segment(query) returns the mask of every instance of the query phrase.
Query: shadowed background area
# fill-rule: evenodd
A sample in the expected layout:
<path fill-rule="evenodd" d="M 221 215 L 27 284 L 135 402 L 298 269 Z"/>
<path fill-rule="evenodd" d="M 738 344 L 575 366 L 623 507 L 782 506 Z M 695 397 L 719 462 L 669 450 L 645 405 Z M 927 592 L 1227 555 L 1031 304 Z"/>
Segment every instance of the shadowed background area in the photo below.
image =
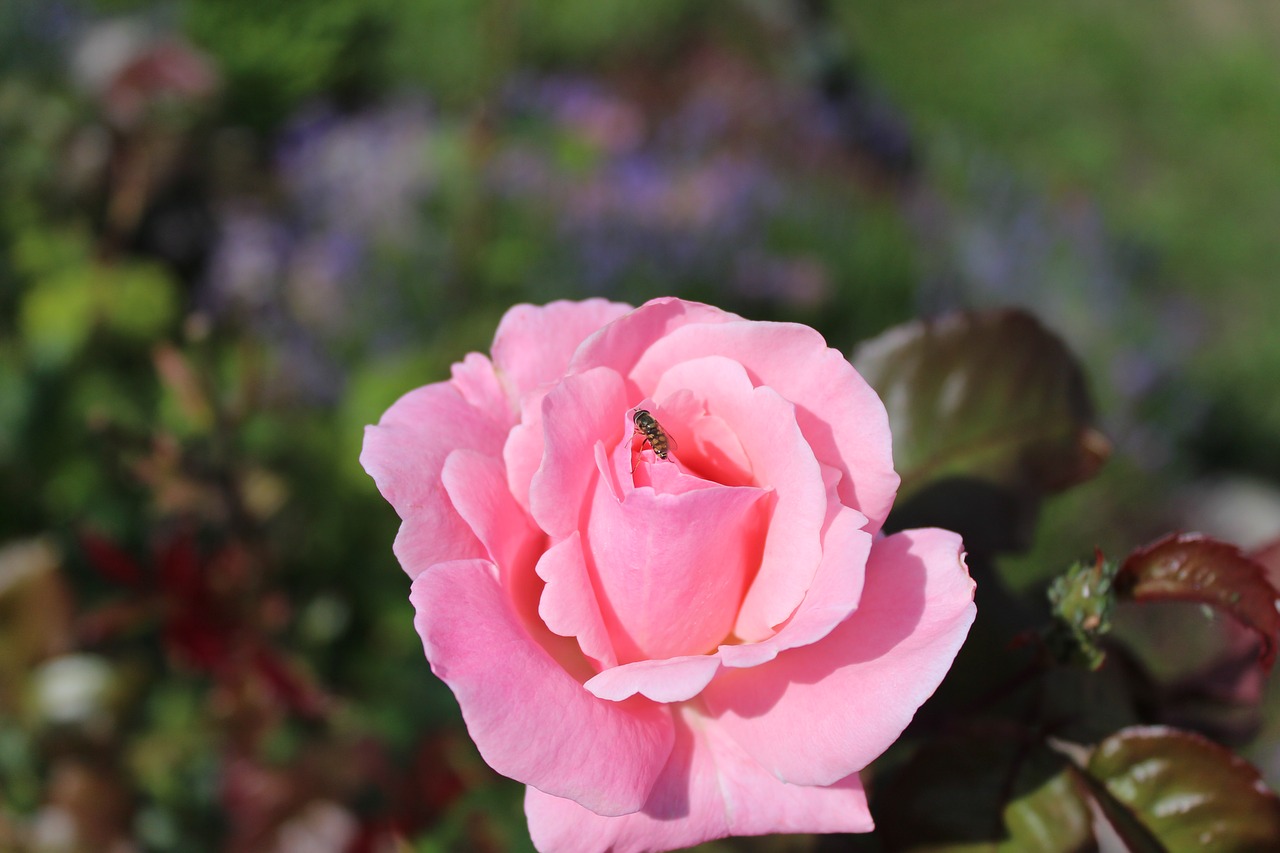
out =
<path fill-rule="evenodd" d="M 1280 536 L 1280 300 L 1274 274 L 1280 214 L 1280 7 L 1237 0 L 925 3 L 624 0 L 180 0 L 10 0 L 0 5 L 0 847 L 39 850 L 529 850 L 519 786 L 493 774 L 473 750 L 448 690 L 429 675 L 391 543 L 398 523 L 357 463 L 363 427 L 408 389 L 444 378 L 467 351 L 487 351 L 498 319 L 511 304 L 600 296 L 636 304 L 663 294 L 708 302 L 748 317 L 809 323 L 845 354 L 890 326 L 956 309 L 1022 306 L 1079 358 L 1112 456 L 1095 479 L 1059 498 L 991 511 L 1040 521 L 991 533 L 992 609 L 1042 607 L 1046 581 L 1097 546 L 1115 557 L 1169 529 L 1202 529 L 1252 550 Z M 1273 786 L 1280 783 L 1280 712 L 1257 678 L 1215 672 L 1213 734 L 1245 751 Z M 1197 636 L 1175 627 L 1158 642 L 1191 673 L 1209 665 Z M 959 502 L 944 490 L 929 494 L 896 524 L 933 523 Z M 707 850 L 810 850 L 820 841 L 796 838 L 718 841 Z M 880 850 L 876 838 L 834 848 Z"/>

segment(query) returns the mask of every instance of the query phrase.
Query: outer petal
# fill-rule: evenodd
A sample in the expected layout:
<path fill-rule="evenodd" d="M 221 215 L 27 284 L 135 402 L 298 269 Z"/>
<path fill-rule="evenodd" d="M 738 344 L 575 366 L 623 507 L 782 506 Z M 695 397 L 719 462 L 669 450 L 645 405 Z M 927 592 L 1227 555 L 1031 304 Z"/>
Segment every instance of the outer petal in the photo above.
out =
<path fill-rule="evenodd" d="M 515 402 L 509 399 L 489 358 L 480 353 L 468 353 L 462 362 L 453 364 L 451 369 L 452 383 L 471 406 L 487 414 L 496 422 L 509 426 L 515 423 L 517 410 Z"/>
<path fill-rule="evenodd" d="M 631 306 L 596 298 L 581 302 L 557 301 L 543 306 L 517 305 L 506 312 L 498 327 L 492 348 L 493 359 L 500 373 L 517 400 L 529 392 L 564 376 L 576 349 L 585 339 L 604 326 L 632 310 Z"/>
<path fill-rule="evenodd" d="M 686 301 L 671 296 L 652 300 L 599 330 L 585 341 L 574 356 L 569 369 L 570 373 L 581 372 L 597 366 L 605 366 L 626 375 L 654 342 L 682 327 L 692 324 L 709 324 L 743 322 L 738 316 L 705 304 Z M 642 385 L 643 390 L 650 390 L 654 385 Z"/>
<path fill-rule="evenodd" d="M 945 676 L 974 619 L 973 586 L 963 562 L 962 543 L 954 532 L 931 529 L 899 533 L 874 543 L 861 602 L 852 616 L 817 643 L 783 652 L 773 661 L 750 669 L 725 671 L 703 691 L 702 698 L 710 712 L 747 752 L 780 779 L 800 785 L 828 784 L 866 766 L 896 739 Z"/>
<path fill-rule="evenodd" d="M 406 572 L 413 577 L 436 562 L 484 556 L 484 548 L 453 506 L 440 479 L 448 453 L 458 449 L 474 450 L 489 456 L 501 457 L 506 431 L 504 424 L 469 404 L 452 384 L 443 381 L 414 390 L 397 401 L 384 415 L 377 426 L 366 427 L 361 463 L 404 521 L 393 548 Z"/>
<path fill-rule="evenodd" d="M 672 850 L 723 837 L 785 833 L 869 832 L 873 827 L 863 787 L 856 774 L 827 787 L 803 787 L 782 783 L 767 773 L 712 722 L 685 710 L 678 719 L 676 745 L 644 811 L 619 817 L 605 817 L 591 813 L 574 802 L 550 796 L 533 788 L 527 789 L 525 807 L 534 844 L 541 851 L 595 853 L 606 850 L 622 853 Z"/>
<path fill-rule="evenodd" d="M 891 439 L 886 410 L 878 396 L 839 351 L 828 348 L 818 332 L 798 324 L 741 321 L 680 326 L 649 347 L 629 375 L 639 388 L 652 388 L 673 365 L 708 356 L 722 356 L 742 363 L 756 385 L 767 385 L 796 406 L 798 423 L 820 462 L 837 468 L 844 475 L 838 487 L 841 501 L 869 517 L 872 533 L 879 528 L 892 505 L 899 481 L 892 464 Z"/>
<path fill-rule="evenodd" d="M 499 581 L 513 607 L 528 628 L 537 629 L 538 601 L 543 585 L 533 570 L 547 538 L 536 527 L 508 491 L 502 461 L 470 450 L 456 450 L 447 457 L 442 474 L 442 482 L 453 506 L 483 544 L 490 560 L 498 569 Z"/>
<path fill-rule="evenodd" d="M 489 559 L 498 566 L 506 587 L 511 572 L 523 563 L 532 568 L 531 552 L 540 546 L 545 538 L 508 491 L 501 460 L 470 450 L 457 450 L 447 455 L 440 478 L 452 505 L 485 547 Z"/>
<path fill-rule="evenodd" d="M 511 612 L 487 562 L 470 560 L 441 564 L 416 578 L 410 597 L 418 612 L 414 622 L 433 670 L 455 693 L 471 736 L 486 762 L 499 772 L 553 794 L 574 800 L 598 814 L 625 815 L 642 808 L 671 751 L 674 733 L 668 709 L 640 699 L 620 704 L 594 698 L 521 628 Z"/>

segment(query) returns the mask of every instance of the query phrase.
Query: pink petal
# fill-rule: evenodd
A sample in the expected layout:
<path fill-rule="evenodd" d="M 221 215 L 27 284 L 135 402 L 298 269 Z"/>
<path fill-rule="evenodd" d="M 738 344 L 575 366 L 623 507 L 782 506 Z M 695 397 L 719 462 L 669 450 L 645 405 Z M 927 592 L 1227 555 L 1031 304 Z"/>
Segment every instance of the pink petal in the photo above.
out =
<path fill-rule="evenodd" d="M 631 306 L 597 298 L 580 302 L 558 301 L 542 306 L 523 304 L 515 306 L 506 312 L 498 327 L 492 348 L 493 359 L 505 381 L 518 399 L 544 385 L 558 380 L 565 375 L 575 351 L 584 340 L 607 324 L 631 311 Z"/>
<path fill-rule="evenodd" d="M 706 356 L 721 356 L 743 363 L 754 384 L 771 387 L 797 407 L 796 420 L 819 461 L 839 469 L 844 474 L 838 487 L 841 501 L 869 517 L 872 533 L 880 527 L 891 506 L 900 480 L 893 469 L 889 426 L 885 407 L 871 388 L 838 351 L 828 348 L 820 334 L 810 328 L 792 323 L 741 322 L 683 325 L 652 344 L 628 376 L 639 388 L 654 388 L 671 366 Z"/>
<path fill-rule="evenodd" d="M 688 390 L 703 401 L 708 412 L 721 418 L 735 434 L 752 466 L 754 484 L 773 491 L 777 499 L 768 525 L 762 560 L 737 616 L 733 632 L 744 641 L 755 642 L 773 635 L 775 627 L 791 616 L 809 588 L 822 557 L 821 532 L 829 504 L 820 466 L 797 424 L 795 408 L 769 387 L 754 387 L 742 365 L 727 358 L 708 356 L 676 364 L 659 379 L 655 395 L 658 399 Z M 688 465 L 698 464 L 686 454 L 680 458 Z"/>
<path fill-rule="evenodd" d="M 472 560 L 439 564 L 416 578 L 410 597 L 417 611 L 415 624 L 434 673 L 447 683 L 457 698 L 470 735 L 486 762 L 496 771 L 557 796 L 571 799 L 599 814 L 620 815 L 642 808 L 670 753 L 674 737 L 671 716 L 666 708 L 641 699 L 619 704 L 594 698 L 517 623 L 487 562 Z"/>
<path fill-rule="evenodd" d="M 366 427 L 361 463 L 404 521 L 393 548 L 405 571 L 412 577 L 436 562 L 483 556 L 483 546 L 452 505 L 440 478 L 447 455 L 457 449 L 469 449 L 494 457 L 500 456 L 506 433 L 505 425 L 470 405 L 450 382 L 429 385 L 406 394 L 385 413 L 377 426 Z"/>
<path fill-rule="evenodd" d="M 710 721 L 686 709 L 677 717 L 675 748 L 643 812 L 611 818 L 592 813 L 576 803 L 529 788 L 526 793 L 525 808 L 533 841 L 538 850 L 574 853 L 669 851 L 724 837 L 787 833 L 867 832 L 874 828 L 861 782 L 855 774 L 827 787 L 804 787 L 782 783 L 770 775 Z"/>
<path fill-rule="evenodd" d="M 708 305 L 682 300 L 672 297 L 664 297 L 648 302 L 598 331 L 585 341 L 574 356 L 570 368 L 571 373 L 582 372 L 596 366 L 605 366 L 626 375 L 654 342 L 682 327 L 691 324 L 708 324 L 741 322 L 741 318 Z M 639 386 L 646 389 L 654 387 L 650 384 Z"/>
<path fill-rule="evenodd" d="M 585 683 L 585 687 L 598 697 L 612 701 L 621 701 L 637 694 L 660 703 L 682 702 L 700 694 L 721 666 L 716 655 L 691 655 L 659 660 L 644 660 L 605 669 Z"/>
<path fill-rule="evenodd" d="M 866 566 L 873 538 L 863 528 L 866 523 L 866 517 L 854 510 L 842 507 L 823 536 L 823 556 L 810 588 L 792 618 L 773 636 L 757 643 L 721 647 L 718 655 L 726 667 L 752 667 L 773 659 L 781 651 L 814 643 L 825 637 L 857 608 L 862 594 Z"/>
<path fill-rule="evenodd" d="M 725 670 L 700 694 L 708 710 L 744 749 L 778 778 L 799 785 L 826 784 L 863 768 L 894 741 L 945 676 L 974 619 L 973 584 L 964 565 L 960 537 L 948 531 L 929 529 L 899 533 L 873 543 L 859 608 L 848 619 L 815 644 L 787 650 L 771 662 L 749 669 Z"/>
<path fill-rule="evenodd" d="M 538 619 L 538 600 L 543 587 L 533 568 L 545 546 L 546 536 L 533 525 L 526 513 L 516 502 L 508 490 L 502 462 L 474 451 L 457 450 L 447 457 L 442 474 L 442 482 L 452 504 L 483 545 L 490 561 L 496 565 L 500 583 L 516 611 L 527 625 Z"/>
<path fill-rule="evenodd" d="M 486 356 L 474 352 L 468 354 L 462 362 L 453 364 L 451 368 L 452 384 L 472 407 L 487 414 L 494 421 L 509 426 L 514 425 L 516 418 L 515 401 L 509 398 L 499 379 L 491 362 Z"/>
<path fill-rule="evenodd" d="M 598 477 L 594 447 L 598 441 L 611 445 L 619 442 L 619 416 L 627 409 L 621 376 L 607 368 L 595 368 L 584 373 L 566 378 L 554 387 L 542 401 L 543 459 L 530 484 L 530 508 L 540 527 L 557 540 L 581 529 L 594 482 Z"/>
<path fill-rule="evenodd" d="M 857 608 L 863 585 L 864 572 L 872 537 L 862 529 L 867 519 L 855 510 L 842 508 L 823 538 L 824 555 L 813 584 L 794 616 L 773 636 L 757 643 L 720 646 L 716 653 L 636 662 L 604 670 L 584 684 L 596 696 L 616 701 L 640 694 L 654 701 L 666 703 L 686 701 L 698 695 L 718 672 L 721 665 L 739 668 L 754 667 L 774 659 L 781 651 L 815 642 L 826 636 Z"/>
<path fill-rule="evenodd" d="M 441 481 L 452 505 L 484 545 L 489 559 L 498 566 L 504 577 L 517 565 L 527 562 L 530 570 L 546 539 L 516 502 L 507 488 L 504 467 L 501 460 L 469 450 L 456 450 L 447 456 L 441 475 Z"/>
<path fill-rule="evenodd" d="M 526 394 L 522 400 L 520 420 L 510 431 L 503 448 L 502 456 L 507 473 L 509 490 L 519 505 L 529 511 L 529 494 L 532 480 L 541 464 L 544 445 L 542 421 L 542 399 L 549 387 L 542 390 Z"/>
<path fill-rule="evenodd" d="M 546 582 L 538 607 L 538 614 L 548 629 L 559 636 L 576 638 L 582 651 L 598 669 L 617 666 L 617 662 L 590 579 L 582 550 L 580 534 L 576 531 L 546 551 L 538 562 L 536 570 L 539 577 Z"/>
<path fill-rule="evenodd" d="M 677 494 L 661 494 L 648 487 L 632 489 L 620 504 L 602 477 L 596 480 L 584 544 L 602 612 L 620 662 L 701 654 L 713 650 L 730 634 L 745 587 L 760 558 L 768 493 L 753 487 L 710 486 Z"/>

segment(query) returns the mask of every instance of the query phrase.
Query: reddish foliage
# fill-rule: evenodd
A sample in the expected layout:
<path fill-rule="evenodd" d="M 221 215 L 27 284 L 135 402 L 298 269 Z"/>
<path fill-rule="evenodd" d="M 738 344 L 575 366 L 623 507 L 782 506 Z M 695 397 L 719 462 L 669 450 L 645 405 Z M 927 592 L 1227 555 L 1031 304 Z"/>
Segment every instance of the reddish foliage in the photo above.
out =
<path fill-rule="evenodd" d="M 89 560 L 90 566 L 98 571 L 103 578 L 116 584 L 133 587 L 142 585 L 144 577 L 141 569 L 135 560 L 107 538 L 92 531 L 86 531 L 80 535 L 79 542 Z"/>
<path fill-rule="evenodd" d="M 1140 601 L 1187 601 L 1205 604 L 1224 610 L 1257 634 L 1261 641 L 1260 660 L 1269 669 L 1275 661 L 1277 636 L 1280 632 L 1280 594 L 1272 584 L 1263 565 L 1243 553 L 1236 546 L 1197 534 L 1173 534 L 1129 554 L 1121 566 L 1115 583 L 1120 597 Z"/>

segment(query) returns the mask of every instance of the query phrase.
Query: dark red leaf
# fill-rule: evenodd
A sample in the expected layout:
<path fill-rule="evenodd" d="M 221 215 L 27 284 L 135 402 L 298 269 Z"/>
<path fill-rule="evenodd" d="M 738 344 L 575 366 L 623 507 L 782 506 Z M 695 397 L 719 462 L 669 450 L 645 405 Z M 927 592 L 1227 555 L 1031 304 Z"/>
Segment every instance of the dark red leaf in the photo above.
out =
<path fill-rule="evenodd" d="M 893 433 L 895 467 L 902 478 L 898 499 L 903 502 L 931 484 L 954 478 L 971 478 L 1032 497 L 1054 493 L 1092 478 L 1109 455 L 1110 443 L 1093 426 L 1093 409 L 1080 366 L 1063 342 L 1027 313 L 1017 310 L 959 313 L 896 327 L 860 346 L 852 363 L 885 401 Z"/>
<path fill-rule="evenodd" d="M 160 585 L 165 594 L 180 601 L 201 602 L 206 598 L 207 588 L 201 561 L 194 538 L 188 533 L 181 533 L 159 546 L 155 557 Z"/>
<path fill-rule="evenodd" d="M 1262 642 L 1260 660 L 1269 669 L 1275 661 L 1277 636 L 1280 631 L 1280 594 L 1268 580 L 1265 568 L 1232 545 L 1197 534 L 1173 534 L 1131 553 L 1121 566 L 1115 583 L 1119 598 L 1137 601 L 1187 601 L 1205 604 L 1224 610 L 1246 626 L 1257 632 Z"/>
<path fill-rule="evenodd" d="M 134 559 L 107 538 L 91 531 L 85 531 L 80 536 L 80 543 L 92 566 L 105 578 L 117 584 L 134 587 L 140 586 L 144 580 L 142 570 Z"/>
<path fill-rule="evenodd" d="M 314 718 L 322 717 L 328 705 L 327 698 L 322 690 L 291 665 L 281 654 L 265 646 L 257 649 L 254 655 L 254 664 L 260 676 L 282 702 L 301 715 Z"/>
<path fill-rule="evenodd" d="M 231 647 L 227 630 L 220 624 L 210 619 L 208 613 L 189 607 L 182 607 L 169 614 L 166 618 L 163 631 L 163 642 L 167 651 L 175 656 L 183 664 L 205 672 L 214 672 L 220 670 L 231 656 Z"/>

